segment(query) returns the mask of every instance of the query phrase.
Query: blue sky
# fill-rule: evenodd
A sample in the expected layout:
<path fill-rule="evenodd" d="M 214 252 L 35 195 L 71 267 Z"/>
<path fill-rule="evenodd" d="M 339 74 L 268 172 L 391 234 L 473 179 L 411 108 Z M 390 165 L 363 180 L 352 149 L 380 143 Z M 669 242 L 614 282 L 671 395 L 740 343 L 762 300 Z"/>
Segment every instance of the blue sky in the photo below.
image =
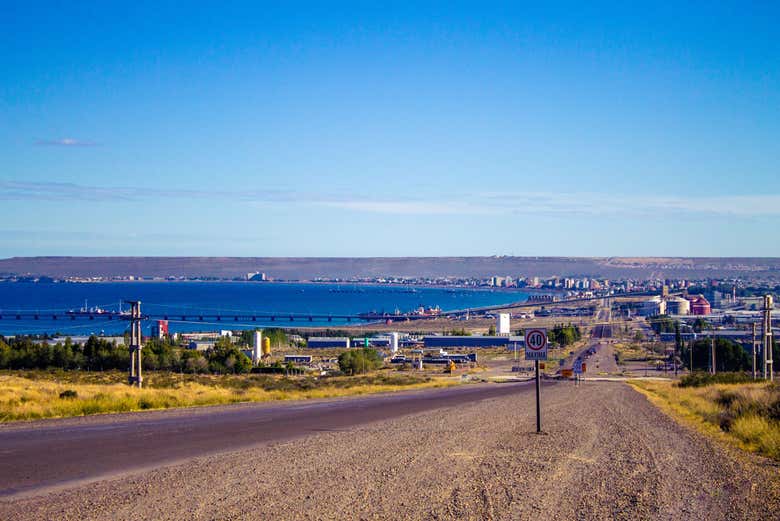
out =
<path fill-rule="evenodd" d="M 636 5 L 627 3 L 458 3 L 312 4 L 109 2 L 3 2 L 0 13 L 0 256 L 35 255 L 232 255 L 245 256 L 568 255 L 780 256 L 777 232 L 780 221 L 780 41 L 776 37 L 780 8 L 770 3 Z"/>

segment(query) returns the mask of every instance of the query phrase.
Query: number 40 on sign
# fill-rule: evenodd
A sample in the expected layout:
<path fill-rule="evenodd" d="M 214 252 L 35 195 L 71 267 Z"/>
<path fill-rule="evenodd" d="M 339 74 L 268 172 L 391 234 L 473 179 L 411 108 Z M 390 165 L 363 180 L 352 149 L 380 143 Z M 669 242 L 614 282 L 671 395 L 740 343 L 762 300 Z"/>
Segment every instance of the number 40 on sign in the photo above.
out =
<path fill-rule="evenodd" d="M 525 330 L 525 356 L 526 360 L 547 360 L 547 334 L 546 329 L 538 328 Z"/>

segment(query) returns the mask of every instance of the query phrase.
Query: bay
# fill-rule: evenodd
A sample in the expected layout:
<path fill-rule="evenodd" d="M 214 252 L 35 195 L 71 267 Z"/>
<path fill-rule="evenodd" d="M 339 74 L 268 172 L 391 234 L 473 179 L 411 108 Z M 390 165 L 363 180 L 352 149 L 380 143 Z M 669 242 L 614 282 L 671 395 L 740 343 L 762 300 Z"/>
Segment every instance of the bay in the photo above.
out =
<path fill-rule="evenodd" d="M 528 294 L 518 290 L 503 290 L 399 286 L 356 284 L 225 282 L 104 282 L 100 283 L 0 283 L 0 335 L 58 333 L 73 335 L 122 333 L 127 325 L 125 321 L 85 318 L 52 320 L 51 315 L 85 307 L 118 311 L 122 301 L 141 300 L 143 314 L 169 315 L 170 332 L 206 331 L 224 329 L 240 329 L 264 326 L 286 327 L 335 326 L 347 324 L 346 319 L 282 320 L 259 320 L 252 324 L 234 323 L 231 319 L 218 323 L 173 320 L 177 315 L 218 314 L 224 315 L 262 313 L 288 314 L 353 315 L 365 312 L 408 312 L 420 307 L 439 307 L 444 311 L 512 303 L 527 300 Z M 13 312 L 40 312 L 39 320 L 15 320 Z M 144 321 L 144 334 L 148 334 L 151 321 Z"/>

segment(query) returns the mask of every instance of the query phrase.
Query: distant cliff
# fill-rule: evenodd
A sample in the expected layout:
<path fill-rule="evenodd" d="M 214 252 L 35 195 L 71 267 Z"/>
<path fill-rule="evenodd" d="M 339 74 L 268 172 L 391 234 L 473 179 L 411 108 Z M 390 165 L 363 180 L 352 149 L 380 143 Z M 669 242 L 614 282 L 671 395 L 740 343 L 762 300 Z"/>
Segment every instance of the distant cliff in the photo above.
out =
<path fill-rule="evenodd" d="M 419 277 L 451 276 L 456 277 L 486 277 L 494 275 L 529 276 L 577 276 L 614 278 L 625 277 L 637 278 L 658 277 L 692 278 L 741 276 L 780 277 L 780 258 L 609 258 L 524 257 L 431 257 L 311 258 L 251 257 L 17 257 L 0 260 L 0 274 L 9 274 L 57 277 L 110 277 L 121 276 L 160 277 L 207 277 L 230 278 L 244 276 L 250 272 L 261 271 L 276 279 L 298 279 L 396 276 Z"/>

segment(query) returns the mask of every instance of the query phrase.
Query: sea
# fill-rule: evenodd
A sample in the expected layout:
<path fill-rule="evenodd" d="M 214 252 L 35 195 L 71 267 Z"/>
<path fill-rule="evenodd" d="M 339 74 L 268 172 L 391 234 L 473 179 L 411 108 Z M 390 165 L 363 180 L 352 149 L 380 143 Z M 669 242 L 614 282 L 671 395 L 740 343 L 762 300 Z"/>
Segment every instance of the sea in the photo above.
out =
<path fill-rule="evenodd" d="M 335 327 L 347 324 L 347 320 L 337 318 L 308 320 L 300 315 L 354 315 L 367 312 L 408 312 L 420 307 L 438 307 L 443 311 L 507 304 L 527 300 L 528 294 L 519 290 L 423 287 L 357 284 L 250 282 L 110 282 L 88 283 L 29 283 L 9 282 L 0 284 L 0 332 L 4 336 L 24 334 L 76 335 L 101 334 L 110 335 L 123 333 L 128 326 L 125 320 L 81 317 L 74 319 L 60 315 L 70 311 L 99 308 L 108 311 L 128 310 L 127 300 L 140 300 L 143 314 L 168 315 L 170 332 L 184 332 L 250 329 L 257 327 L 300 327 L 323 326 Z M 194 317 L 199 314 L 250 315 L 254 313 L 270 313 L 296 316 L 292 322 L 288 318 L 262 319 L 249 323 L 235 321 L 230 317 L 219 322 L 203 322 Z M 38 319 L 16 319 L 14 313 L 39 313 Z M 152 321 L 144 321 L 144 334 L 148 334 Z M 179 320 L 183 315 L 188 320 Z"/>

